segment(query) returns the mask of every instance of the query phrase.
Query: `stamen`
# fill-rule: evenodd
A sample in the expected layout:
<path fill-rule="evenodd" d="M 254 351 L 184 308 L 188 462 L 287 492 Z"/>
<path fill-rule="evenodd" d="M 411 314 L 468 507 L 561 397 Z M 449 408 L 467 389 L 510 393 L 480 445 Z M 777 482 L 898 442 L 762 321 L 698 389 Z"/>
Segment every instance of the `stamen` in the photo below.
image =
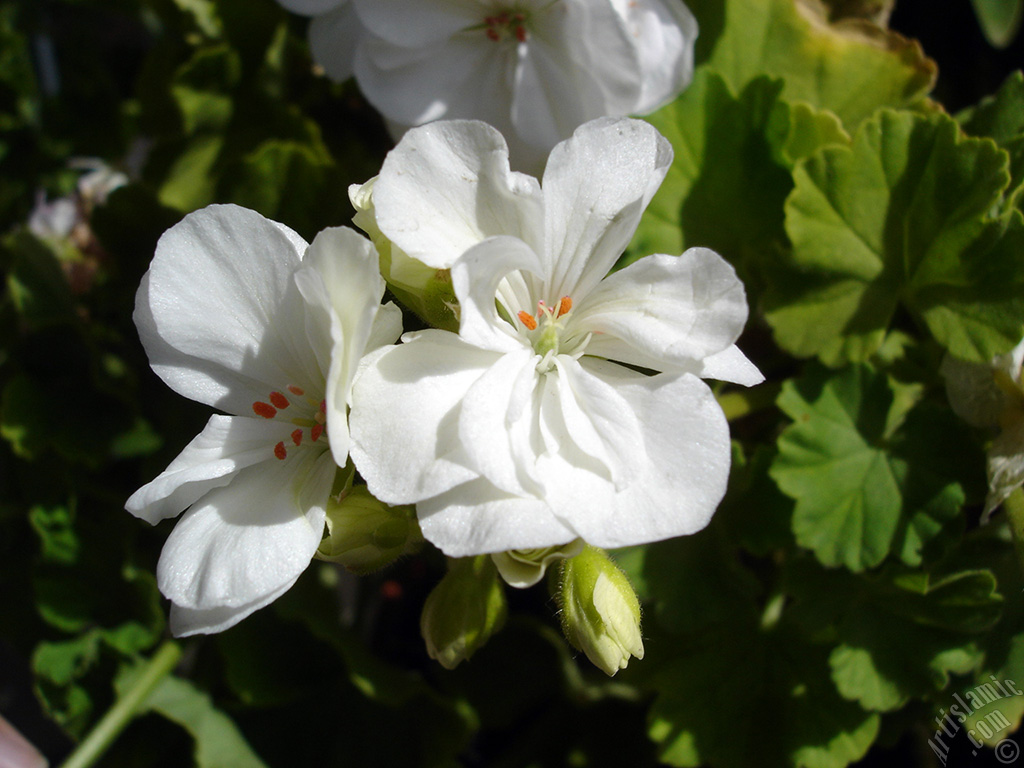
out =
<path fill-rule="evenodd" d="M 290 401 L 281 393 L 275 391 L 270 394 L 269 399 L 274 406 L 279 409 L 282 410 L 286 408 L 290 405 Z"/>
<path fill-rule="evenodd" d="M 496 43 L 500 40 L 500 36 L 497 30 L 490 26 L 485 33 L 488 38 Z"/>
<path fill-rule="evenodd" d="M 537 322 L 535 318 L 524 311 L 520 311 L 517 316 L 523 324 L 525 326 L 531 331 L 537 329 Z"/>
<path fill-rule="evenodd" d="M 283 441 L 277 443 L 274 448 L 274 454 L 277 459 L 282 460 L 286 459 L 287 452 Z"/>
<path fill-rule="evenodd" d="M 297 446 L 301 445 L 302 437 L 303 433 L 301 429 L 295 429 L 291 434 L 292 442 Z"/>
<path fill-rule="evenodd" d="M 277 410 L 270 404 L 260 401 L 253 402 L 252 409 L 257 415 L 267 419 L 273 419 L 277 414 Z"/>
<path fill-rule="evenodd" d="M 322 434 L 325 428 L 320 424 L 315 424 L 311 429 L 311 438 L 313 442 L 316 442 Z"/>
<path fill-rule="evenodd" d="M 561 297 L 558 307 L 556 317 L 560 317 L 568 313 L 572 308 L 572 299 L 568 296 Z"/>
<path fill-rule="evenodd" d="M 289 385 L 287 388 L 293 395 L 301 397 L 305 394 L 303 389 L 297 386 L 293 385 Z"/>

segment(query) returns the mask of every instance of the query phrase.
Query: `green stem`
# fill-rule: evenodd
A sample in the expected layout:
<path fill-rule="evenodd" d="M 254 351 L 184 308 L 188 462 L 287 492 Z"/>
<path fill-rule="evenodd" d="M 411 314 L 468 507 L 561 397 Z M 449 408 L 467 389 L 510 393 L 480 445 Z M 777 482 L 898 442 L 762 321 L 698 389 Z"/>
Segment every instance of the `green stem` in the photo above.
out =
<path fill-rule="evenodd" d="M 734 390 L 717 395 L 717 399 L 728 421 L 733 421 L 773 405 L 780 391 L 780 385 L 772 383 L 764 383 L 750 389 Z"/>
<path fill-rule="evenodd" d="M 163 679 L 173 670 L 181 655 L 181 648 L 172 641 L 168 640 L 161 646 L 150 660 L 132 687 L 121 696 L 63 764 L 61 768 L 88 768 L 100 757 L 132 719 L 141 705 Z"/>
<path fill-rule="evenodd" d="M 1007 515 L 1015 549 L 1019 563 L 1024 571 L 1024 491 L 1020 488 L 1016 488 L 1003 502 L 1003 507 Z"/>

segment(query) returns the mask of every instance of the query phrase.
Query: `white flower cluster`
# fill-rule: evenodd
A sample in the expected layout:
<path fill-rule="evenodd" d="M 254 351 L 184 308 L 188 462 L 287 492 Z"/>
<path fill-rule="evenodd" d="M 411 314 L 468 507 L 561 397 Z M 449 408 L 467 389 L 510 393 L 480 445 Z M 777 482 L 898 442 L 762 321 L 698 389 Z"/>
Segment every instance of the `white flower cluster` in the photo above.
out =
<path fill-rule="evenodd" d="M 579 552 L 578 538 L 597 547 L 622 547 L 692 533 L 706 525 L 725 491 L 731 455 L 726 421 L 703 377 L 751 385 L 763 377 L 734 345 L 748 316 L 744 289 L 730 266 L 714 252 L 696 247 L 679 256 L 651 255 L 609 275 L 671 162 L 671 147 L 647 122 L 607 118 L 585 124 L 552 152 L 542 181 L 510 170 L 507 146 L 498 131 L 478 121 L 441 122 L 411 130 L 388 158 L 372 187 L 375 235 L 437 274 L 449 269 L 459 319 L 457 332 L 433 328 L 402 335 L 400 310 L 381 301 L 385 288 L 373 243 L 350 228 L 327 229 L 308 244 L 292 230 L 238 206 L 213 206 L 188 216 L 164 235 L 137 295 L 135 319 L 154 371 L 178 393 L 221 410 L 158 478 L 132 495 L 127 509 L 153 523 L 187 510 L 166 543 L 158 568 L 159 589 L 173 602 L 171 628 L 178 635 L 222 630 L 277 598 L 295 582 L 323 542 L 339 469 L 352 461 L 373 495 L 387 504 L 415 504 L 424 537 L 452 557 L 496 553 L 498 567 L 514 585 L 534 583 L 550 559 Z"/>
<path fill-rule="evenodd" d="M 396 137 L 409 127 L 441 119 L 480 119 L 497 128 L 508 139 L 514 166 L 529 170 L 540 169 L 548 152 L 582 123 L 602 116 L 646 115 L 676 96 L 691 80 L 697 23 L 681 0 L 278 0 L 286 9 L 313 17 L 308 30 L 313 57 L 331 78 L 341 81 L 353 75 L 368 100 L 384 115 Z"/>

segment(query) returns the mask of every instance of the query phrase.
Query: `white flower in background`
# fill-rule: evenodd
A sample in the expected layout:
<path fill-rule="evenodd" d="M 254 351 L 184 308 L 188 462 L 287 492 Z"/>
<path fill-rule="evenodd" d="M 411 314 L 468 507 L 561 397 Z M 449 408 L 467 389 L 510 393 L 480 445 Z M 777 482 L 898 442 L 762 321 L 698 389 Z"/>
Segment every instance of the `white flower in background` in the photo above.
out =
<path fill-rule="evenodd" d="M 110 194 L 116 189 L 129 183 L 130 179 L 126 174 L 113 168 L 99 158 L 75 158 L 70 161 L 69 166 L 74 169 L 87 171 L 79 179 L 73 193 L 48 202 L 43 191 L 37 193 L 36 203 L 29 216 L 28 229 L 39 238 L 52 242 L 70 238 L 75 234 L 75 228 L 88 224 L 89 217 L 96 206 L 105 204 Z M 87 239 L 81 233 L 77 240 Z"/>
<path fill-rule="evenodd" d="M 1024 340 L 1010 352 L 993 358 L 989 365 L 967 362 L 949 356 L 942 362 L 941 371 L 946 381 L 948 399 L 955 413 L 973 426 L 1000 430 L 990 446 L 988 454 L 988 473 L 989 489 L 982 517 L 983 521 L 1018 487 L 1024 482 L 1024 383 L 1022 379 L 1022 365 L 1024 361 Z"/>
<path fill-rule="evenodd" d="M 393 342 L 400 332 L 400 313 L 393 305 L 379 306 L 384 287 L 371 243 L 350 229 L 325 229 L 309 245 L 290 229 L 238 206 L 211 206 L 188 216 L 161 237 L 152 263 L 138 291 L 134 318 L 154 371 L 176 392 L 232 415 L 216 415 L 160 476 L 136 492 L 127 502 L 127 510 L 153 524 L 187 510 L 166 541 L 158 566 L 158 587 L 172 602 L 170 628 L 178 636 L 223 630 L 285 593 L 308 565 L 323 538 L 326 508 L 337 466 L 346 463 L 349 444 L 346 410 L 352 377 L 364 351 Z"/>
<path fill-rule="evenodd" d="M 509 142 L 514 166 L 539 170 L 549 150 L 582 123 L 598 117 L 648 113 L 675 97 L 691 80 L 697 23 L 681 0 L 279 0 L 289 10 L 314 16 L 309 32 L 313 57 L 333 79 L 342 80 L 353 74 L 368 100 L 390 121 L 396 137 L 406 128 L 440 119 L 478 118 L 498 128 Z"/>
<path fill-rule="evenodd" d="M 636 544 L 694 532 L 707 523 L 724 493 L 731 458 L 726 420 L 702 376 L 751 385 L 764 378 L 734 345 L 748 317 L 744 290 L 730 265 L 710 250 L 694 247 L 681 256 L 652 255 L 606 277 L 632 236 L 642 212 L 671 164 L 671 146 L 648 123 L 625 119 L 603 119 L 586 124 L 552 152 L 542 181 L 509 171 L 506 147 L 495 130 L 479 122 L 437 123 L 410 131 L 385 165 L 373 189 L 379 230 L 407 254 L 439 269 L 449 264 L 460 311 L 459 334 L 433 329 L 406 335 L 403 342 L 368 356 L 355 381 L 351 417 L 353 459 L 373 494 L 387 503 L 416 503 L 424 537 L 452 556 L 558 546 L 578 538 L 602 548 Z M 647 376 L 633 366 L 662 372 Z"/>

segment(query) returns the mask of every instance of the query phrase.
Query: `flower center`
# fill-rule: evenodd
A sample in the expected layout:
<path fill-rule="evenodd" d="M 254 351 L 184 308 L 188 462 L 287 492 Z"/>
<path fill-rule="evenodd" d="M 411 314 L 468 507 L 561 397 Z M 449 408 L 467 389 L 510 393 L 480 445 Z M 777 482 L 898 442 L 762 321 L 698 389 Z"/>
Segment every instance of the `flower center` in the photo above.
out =
<path fill-rule="evenodd" d="M 486 35 L 491 41 L 498 42 L 507 39 L 513 38 L 521 43 L 526 42 L 528 35 L 526 24 L 528 18 L 526 13 L 519 11 L 504 11 L 496 15 L 485 17 L 483 26 Z"/>
<path fill-rule="evenodd" d="M 563 296 L 555 307 L 549 307 L 542 301 L 538 301 L 538 310 L 534 316 L 522 310 L 516 315 L 523 327 L 523 331 L 531 343 L 535 351 L 542 357 L 538 365 L 538 371 L 543 373 L 551 368 L 553 357 L 560 354 L 567 354 L 579 359 L 591 337 L 589 333 L 581 338 L 566 329 L 573 305 L 572 299 L 568 296 Z"/>
<path fill-rule="evenodd" d="M 290 435 L 292 446 L 286 445 L 285 441 L 280 441 L 272 448 L 276 459 L 283 460 L 287 457 L 289 448 L 297 448 L 305 444 L 309 445 L 316 444 L 326 432 L 326 400 L 317 401 L 307 396 L 302 388 L 291 384 L 286 389 L 289 396 L 280 391 L 272 391 L 266 399 L 270 402 L 256 401 L 251 405 L 254 413 L 262 418 L 283 420 L 287 418 L 283 412 L 295 404 L 296 410 L 289 413 L 295 417 L 288 420 L 297 427 Z M 312 413 L 311 418 L 301 415 L 303 411 Z M 326 450 L 327 444 L 325 440 L 319 447 Z"/>

